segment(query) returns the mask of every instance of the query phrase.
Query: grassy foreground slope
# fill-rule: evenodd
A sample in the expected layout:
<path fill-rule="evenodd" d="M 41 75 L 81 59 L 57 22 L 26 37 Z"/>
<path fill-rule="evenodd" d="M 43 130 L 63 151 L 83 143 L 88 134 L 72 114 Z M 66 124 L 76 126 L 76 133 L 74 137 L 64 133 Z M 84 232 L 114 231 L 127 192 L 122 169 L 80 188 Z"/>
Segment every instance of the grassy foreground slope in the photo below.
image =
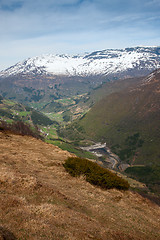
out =
<path fill-rule="evenodd" d="M 42 239 L 47 240 L 51 239 L 60 240 L 73 239 L 80 240 L 84 239 L 103 240 L 140 240 L 153 239 L 158 240 L 160 236 L 159 222 L 160 210 L 159 206 L 154 204 L 135 193 L 129 191 L 107 190 L 103 190 L 88 183 L 83 177 L 79 178 L 75 178 L 69 175 L 65 170 L 63 166 L 64 161 L 72 154 L 61 150 L 57 147 L 27 136 L 22 136 L 5 133 L 0 132 L 0 223 L 0 238 L 4 239 L 8 236 L 11 237 L 7 239 Z"/>
<path fill-rule="evenodd" d="M 108 146 L 112 147 L 115 152 L 120 156 L 122 160 L 127 161 L 132 164 L 160 163 L 160 114 L 160 71 L 156 71 L 146 78 L 145 78 L 138 84 L 131 88 L 127 88 L 121 91 L 112 94 L 104 98 L 93 106 L 89 112 L 78 122 L 76 129 L 82 129 L 79 132 L 88 138 L 98 141 L 106 142 Z"/>

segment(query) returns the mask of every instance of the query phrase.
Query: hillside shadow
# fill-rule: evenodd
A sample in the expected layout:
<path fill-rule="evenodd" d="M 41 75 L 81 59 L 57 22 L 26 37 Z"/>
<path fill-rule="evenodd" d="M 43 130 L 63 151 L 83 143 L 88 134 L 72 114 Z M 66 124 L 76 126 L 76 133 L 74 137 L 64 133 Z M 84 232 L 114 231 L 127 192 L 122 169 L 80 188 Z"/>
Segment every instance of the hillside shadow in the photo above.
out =
<path fill-rule="evenodd" d="M 3 240 L 17 240 L 17 239 L 12 232 L 11 232 L 7 229 L 3 227 L 0 226 L 0 239 Z"/>

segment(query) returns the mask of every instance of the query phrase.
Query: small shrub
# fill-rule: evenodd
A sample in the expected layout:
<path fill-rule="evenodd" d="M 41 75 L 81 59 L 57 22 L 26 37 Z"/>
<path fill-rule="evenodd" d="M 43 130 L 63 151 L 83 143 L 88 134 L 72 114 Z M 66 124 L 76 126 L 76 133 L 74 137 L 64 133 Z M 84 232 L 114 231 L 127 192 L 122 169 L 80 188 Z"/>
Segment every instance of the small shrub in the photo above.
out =
<path fill-rule="evenodd" d="M 114 188 L 121 190 L 127 190 L 129 189 L 129 185 L 127 181 L 118 176 L 107 169 L 105 169 L 101 167 L 95 163 L 88 160 L 75 157 L 71 157 L 67 159 L 63 166 L 65 167 L 66 171 L 70 173 L 71 176 L 76 177 L 83 175 L 86 177 L 86 181 L 87 181 L 92 184 L 95 185 L 99 186 L 105 189 L 109 189 Z"/>

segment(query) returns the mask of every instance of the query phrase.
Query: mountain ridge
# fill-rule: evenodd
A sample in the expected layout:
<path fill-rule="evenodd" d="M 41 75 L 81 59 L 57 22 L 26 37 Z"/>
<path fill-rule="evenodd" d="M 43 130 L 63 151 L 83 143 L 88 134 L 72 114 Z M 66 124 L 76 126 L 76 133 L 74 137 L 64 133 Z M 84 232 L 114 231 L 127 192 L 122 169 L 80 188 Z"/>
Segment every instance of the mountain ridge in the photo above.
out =
<path fill-rule="evenodd" d="M 48 75 L 73 76 L 80 76 L 84 77 L 89 76 L 97 76 L 101 75 L 106 76 L 111 75 L 109 74 L 119 75 L 123 73 L 126 75 L 134 74 L 134 71 L 137 71 L 138 75 L 144 75 L 160 67 L 160 47 L 131 47 L 133 48 L 117 49 L 107 49 L 100 51 L 95 51 L 91 53 L 82 55 L 69 55 L 65 54 L 57 55 L 50 54 L 42 55 L 38 57 L 29 58 L 10 67 L 0 72 L 0 77 L 5 77 L 14 76 L 20 74 L 44 75 Z"/>

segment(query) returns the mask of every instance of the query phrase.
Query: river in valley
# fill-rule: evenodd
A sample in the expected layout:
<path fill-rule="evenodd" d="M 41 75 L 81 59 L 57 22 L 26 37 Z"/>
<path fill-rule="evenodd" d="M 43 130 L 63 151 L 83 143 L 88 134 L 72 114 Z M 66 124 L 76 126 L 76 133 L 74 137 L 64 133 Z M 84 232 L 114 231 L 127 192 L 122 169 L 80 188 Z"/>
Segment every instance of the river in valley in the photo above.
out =
<path fill-rule="evenodd" d="M 110 149 L 106 146 L 106 143 L 96 143 L 90 146 L 85 147 L 81 147 L 82 150 L 88 151 L 92 153 L 96 156 L 98 157 L 99 161 L 100 161 L 102 166 L 105 167 L 113 169 L 116 169 L 118 164 L 119 164 L 120 160 L 118 156 L 116 154 L 112 153 Z"/>

